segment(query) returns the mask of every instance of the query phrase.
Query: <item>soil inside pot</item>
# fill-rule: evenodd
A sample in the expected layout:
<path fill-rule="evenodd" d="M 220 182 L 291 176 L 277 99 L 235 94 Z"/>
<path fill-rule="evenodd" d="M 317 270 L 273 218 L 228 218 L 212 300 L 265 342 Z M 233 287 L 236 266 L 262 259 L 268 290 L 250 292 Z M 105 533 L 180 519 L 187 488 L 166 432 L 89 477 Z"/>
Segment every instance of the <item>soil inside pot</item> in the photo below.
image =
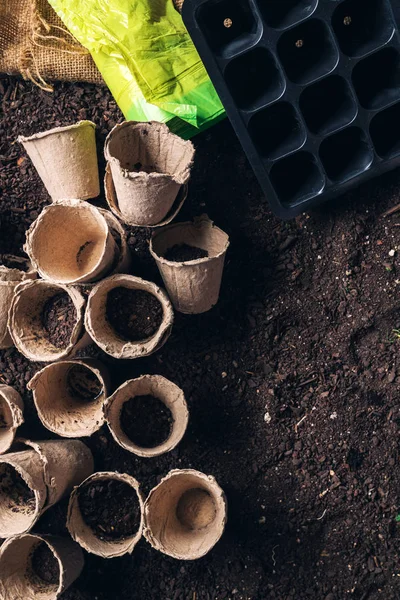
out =
<path fill-rule="evenodd" d="M 0 403 L 0 429 L 4 429 L 8 427 L 5 410 L 3 406 Z"/>
<path fill-rule="evenodd" d="M 88 368 L 82 365 L 74 365 L 68 370 L 66 383 L 69 394 L 78 401 L 86 402 L 90 402 L 95 400 L 99 397 L 103 390 L 102 384 L 96 375 Z"/>
<path fill-rule="evenodd" d="M 159 399 L 150 395 L 132 397 L 123 404 L 120 420 L 122 429 L 132 442 L 138 446 L 144 448 L 153 448 L 158 446 L 167 440 L 170 435 L 172 430 L 173 420 L 172 414 L 168 407 Z"/>
<path fill-rule="evenodd" d="M 86 485 L 79 493 L 79 507 L 84 521 L 98 538 L 105 541 L 114 541 L 124 539 L 136 534 L 140 525 L 141 515 L 140 506 L 136 491 L 129 485 L 122 481 L 110 479 L 95 481 Z"/>
<path fill-rule="evenodd" d="M 63 292 L 50 297 L 44 305 L 42 313 L 42 323 L 48 339 L 55 347 L 62 349 L 66 348 L 70 341 L 72 333 L 77 321 L 76 310 L 71 298 L 67 292 Z"/>
<path fill-rule="evenodd" d="M 163 316 L 163 309 L 158 299 L 147 291 L 122 287 L 116 287 L 110 291 L 107 297 L 106 312 L 107 319 L 112 327 L 121 338 L 128 341 L 139 341 L 149 338 L 155 334 L 161 325 Z"/>
<path fill-rule="evenodd" d="M 15 469 L 11 465 L 3 464 L 0 471 L 0 505 L 16 513 L 21 512 L 29 512 L 35 508 L 35 500 L 34 493 Z"/>
<path fill-rule="evenodd" d="M 184 243 L 175 245 L 168 249 L 164 255 L 164 258 L 172 262 L 185 262 L 198 259 L 204 258 L 209 256 L 208 251 L 198 247 L 192 246 Z"/>
<path fill-rule="evenodd" d="M 45 542 L 41 542 L 34 548 L 31 559 L 31 566 L 35 575 L 45 582 L 53 585 L 58 584 L 60 576 L 60 570 L 58 561 L 49 547 Z"/>
<path fill-rule="evenodd" d="M 140 163 L 142 162 L 138 162 L 133 165 L 133 169 L 131 169 L 135 172 L 144 172 L 149 174 L 152 173 L 157 173 L 162 172 L 153 165 L 148 165 Z"/>

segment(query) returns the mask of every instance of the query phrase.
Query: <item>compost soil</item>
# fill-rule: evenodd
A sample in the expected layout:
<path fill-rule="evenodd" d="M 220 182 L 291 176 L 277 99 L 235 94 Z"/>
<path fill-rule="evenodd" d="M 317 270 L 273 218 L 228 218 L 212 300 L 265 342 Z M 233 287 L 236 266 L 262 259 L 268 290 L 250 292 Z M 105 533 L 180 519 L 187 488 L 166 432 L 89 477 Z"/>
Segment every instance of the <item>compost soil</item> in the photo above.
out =
<path fill-rule="evenodd" d="M 102 385 L 95 373 L 85 366 L 81 365 L 74 365 L 69 369 L 66 382 L 68 391 L 71 396 L 81 402 L 91 402 L 97 399 L 103 391 Z"/>
<path fill-rule="evenodd" d="M 139 480 L 145 495 L 172 468 L 195 468 L 214 476 L 228 495 L 228 525 L 220 541 L 210 553 L 196 561 L 177 561 L 154 550 L 142 538 L 132 554 L 111 561 L 85 554 L 86 565 L 80 578 L 64 594 L 61 600 L 398 600 L 400 596 L 400 526 L 395 519 L 400 512 L 399 438 L 400 430 L 400 211 L 386 218 L 383 213 L 400 202 L 400 170 L 386 174 L 288 223 L 273 217 L 229 123 L 225 121 L 194 138 L 196 156 L 187 199 L 178 217 L 183 222 L 205 213 L 230 236 L 231 244 L 227 254 L 219 303 L 208 313 L 194 316 L 176 313 L 171 337 L 159 352 L 141 360 L 109 362 L 113 390 L 125 380 L 147 373 L 159 373 L 183 388 L 190 412 L 189 428 L 180 444 L 170 453 L 151 459 L 137 457 L 117 446 L 106 427 L 84 440 L 94 452 L 96 470 L 116 470 L 129 473 Z M 91 118 L 96 124 L 101 176 L 104 172 L 103 145 L 106 134 L 123 118 L 106 89 L 85 84 L 56 84 L 53 95 L 39 90 L 27 81 L 0 78 L 0 253 L 22 254 L 25 231 L 50 199 L 22 148 L 15 141 L 17 137 Z M 0 353 L 1 380 L 16 387 L 25 401 L 25 423 L 17 433 L 36 440 L 51 436 L 39 423 L 26 383 L 41 366 L 29 362 L 13 348 Z M 134 262 L 134 274 L 163 284 L 147 247 L 152 230 L 126 227 Z M 40 532 L 65 534 L 66 499 L 44 513 L 35 528 Z M 103 194 L 97 203 L 105 207 Z"/>
<path fill-rule="evenodd" d="M 67 347 L 70 342 L 71 336 L 76 323 L 76 310 L 71 298 L 67 292 L 62 292 L 49 298 L 44 305 L 42 315 L 42 323 L 48 339 L 56 348 L 63 349 Z"/>
<path fill-rule="evenodd" d="M 126 483 L 118 480 L 110 479 L 106 481 L 101 480 L 85 485 L 79 493 L 79 507 L 84 521 L 101 540 L 115 541 L 124 539 L 136 533 L 139 529 L 141 516 L 139 504 L 136 491 Z"/>
<path fill-rule="evenodd" d="M 135 396 L 126 401 L 122 407 L 120 420 L 122 429 L 132 442 L 141 447 L 146 448 L 153 448 L 161 444 L 167 440 L 171 432 L 173 420 L 171 412 L 167 406 L 159 399 L 149 394 L 144 396 Z"/>
<path fill-rule="evenodd" d="M 26 511 L 34 508 L 35 504 L 34 492 L 29 487 L 18 472 L 10 465 L 4 465 L 0 477 L 0 490 L 3 489 L 9 501 L 10 506 L 13 512 L 18 512 L 21 510 Z"/>
<path fill-rule="evenodd" d="M 33 572 L 41 579 L 45 582 L 53 585 L 58 584 L 60 575 L 59 563 L 50 548 L 45 542 L 40 542 L 35 548 L 32 554 L 31 565 Z"/>
<path fill-rule="evenodd" d="M 208 257 L 208 251 L 197 247 L 188 245 L 184 243 L 173 246 L 167 250 L 164 256 L 165 259 L 174 262 L 185 262 L 202 258 Z"/>
<path fill-rule="evenodd" d="M 106 315 L 110 324 L 120 337 L 128 341 L 138 341 L 146 339 L 155 334 L 161 325 L 163 316 L 163 310 L 161 305 L 157 298 L 148 292 L 138 289 L 131 289 L 123 287 L 115 287 L 107 294 Z"/>

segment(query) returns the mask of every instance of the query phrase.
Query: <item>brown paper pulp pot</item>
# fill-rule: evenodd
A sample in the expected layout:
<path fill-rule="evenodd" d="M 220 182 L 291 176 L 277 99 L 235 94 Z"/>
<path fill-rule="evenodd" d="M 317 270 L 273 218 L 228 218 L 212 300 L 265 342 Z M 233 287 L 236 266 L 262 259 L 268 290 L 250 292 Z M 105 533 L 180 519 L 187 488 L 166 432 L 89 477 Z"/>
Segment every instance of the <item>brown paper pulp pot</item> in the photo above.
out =
<path fill-rule="evenodd" d="M 69 284 L 87 283 L 99 280 L 111 271 L 118 249 L 104 214 L 98 209 L 87 202 L 79 200 L 67 200 L 54 203 L 45 207 L 37 218 L 31 225 L 26 234 L 26 241 L 24 248 L 34 267 L 44 279 L 58 283 Z"/>
<path fill-rule="evenodd" d="M 79 576 L 83 569 L 84 563 L 83 553 L 79 545 L 68 538 L 38 534 L 24 534 L 8 539 L 2 546 L 0 552 L 0 596 L 2 600 L 57 600 L 60 596 Z M 46 582 L 35 574 L 32 568 L 32 556 L 37 546 L 44 542 L 50 549 L 58 564 L 60 573 L 58 582 L 54 584 Z"/>
<path fill-rule="evenodd" d="M 90 293 L 85 314 L 85 327 L 90 336 L 98 346 L 108 354 L 116 358 L 135 358 L 149 355 L 161 348 L 169 337 L 173 322 L 173 311 L 172 306 L 165 292 L 154 283 L 129 275 L 119 274 L 107 278 L 94 286 Z M 123 340 L 111 326 L 107 319 L 106 312 L 107 296 L 110 291 L 117 287 L 123 287 L 143 290 L 155 296 L 161 304 L 163 311 L 163 319 L 159 328 L 153 336 L 142 341 L 135 342 Z"/>
<path fill-rule="evenodd" d="M 81 121 L 75 124 L 63 127 L 59 127 L 27 137 L 20 136 L 18 140 L 24 147 L 35 167 L 53 201 L 79 198 L 84 199 L 93 198 L 99 195 L 100 191 L 95 135 L 95 124 L 90 121 Z"/>
<path fill-rule="evenodd" d="M 93 457 L 87 446 L 78 440 L 60 440 L 35 442 L 27 440 L 17 440 L 14 452 L 0 456 L 0 533 L 0 537 L 8 537 L 24 533 L 30 530 L 43 513 L 71 491 L 74 486 L 79 484 L 93 472 Z M 21 502 L 13 493 L 13 487 L 10 483 L 10 472 L 17 472 L 33 493 L 33 501 Z"/>
<path fill-rule="evenodd" d="M 192 560 L 204 556 L 217 542 L 223 533 L 227 517 L 227 508 L 225 494 L 214 478 L 192 469 L 172 470 L 150 493 L 145 502 L 144 511 L 144 535 L 149 543 L 156 549 L 172 557 L 183 560 Z"/>
<path fill-rule="evenodd" d="M 38 280 L 21 282 L 16 288 L 9 312 L 8 327 L 16 348 L 25 356 L 31 360 L 42 362 L 51 362 L 71 355 L 91 342 L 89 337 L 84 330 L 84 319 L 85 299 L 78 289 L 38 279 Z M 76 308 L 76 322 L 69 343 L 66 348 L 58 348 L 52 344 L 45 334 L 42 322 L 42 314 L 46 300 L 62 292 L 67 292 Z"/>
<path fill-rule="evenodd" d="M 106 419 L 111 432 L 116 442 L 129 451 L 143 457 L 155 457 L 170 451 L 180 442 L 187 428 L 189 414 L 183 391 L 174 383 L 159 375 L 145 375 L 135 379 L 127 381 L 118 388 L 107 400 L 105 406 Z M 150 448 L 141 447 L 130 440 L 121 427 L 121 411 L 124 403 L 134 396 L 145 396 L 150 395 L 159 399 L 168 407 L 171 412 L 173 420 L 172 430 L 168 438 L 160 445 Z M 148 418 L 151 419 L 151 413 Z"/>
<path fill-rule="evenodd" d="M 71 495 L 68 508 L 67 527 L 73 539 L 89 552 L 105 558 L 112 558 L 132 553 L 134 548 L 142 535 L 143 525 L 143 512 L 144 504 L 140 486 L 136 479 L 127 474 L 112 472 L 99 472 L 92 475 L 82 482 L 80 486 L 75 488 Z M 101 540 L 85 522 L 82 516 L 79 505 L 79 494 L 85 486 L 93 482 L 111 479 L 121 481 L 129 485 L 135 490 L 139 504 L 141 513 L 141 518 L 139 527 L 136 533 L 121 540 Z"/>
<path fill-rule="evenodd" d="M 110 166 L 120 213 L 124 221 L 142 226 L 155 225 L 163 220 L 171 209 L 181 187 L 188 182 L 194 155 L 194 148 L 191 142 L 185 141 L 176 135 L 171 133 L 166 125 L 154 121 L 147 123 L 128 121 L 115 126 L 106 139 L 105 148 L 105 156 Z M 137 170 L 137 166 L 146 170 Z"/>
<path fill-rule="evenodd" d="M 62 437 L 72 438 L 89 436 L 100 429 L 104 421 L 103 403 L 108 394 L 109 377 L 107 368 L 96 360 L 87 359 L 85 360 L 63 360 L 47 365 L 30 380 L 27 387 L 33 391 L 33 398 L 40 420 L 46 428 Z"/>
<path fill-rule="evenodd" d="M 128 273 L 131 267 L 131 253 L 127 241 L 127 235 L 125 230 L 122 226 L 117 218 L 108 210 L 98 208 L 99 212 L 104 216 L 117 247 L 117 251 L 115 255 L 114 261 L 111 266 L 109 275 L 121 273 Z"/>
<path fill-rule="evenodd" d="M 209 310 L 217 303 L 220 289 L 225 257 L 229 244 L 229 237 L 209 220 L 207 216 L 203 215 L 192 222 L 177 223 L 169 225 L 154 233 L 150 243 L 150 251 L 157 264 L 167 290 L 175 309 L 182 313 L 193 314 L 203 313 Z M 208 257 L 182 262 L 173 262 L 164 258 L 166 251 L 172 247 L 181 244 L 198 247 L 208 252 Z"/>
<path fill-rule="evenodd" d="M 29 261 L 19 257 L 9 256 L 8 258 L 17 264 L 19 263 L 27 269 L 25 270 L 17 268 L 10 268 L 3 265 L 0 268 L 0 349 L 8 348 L 13 346 L 13 341 L 8 330 L 8 316 L 9 308 L 13 298 L 15 289 L 19 282 L 29 279 L 35 279 L 38 274 L 33 270 Z"/>
<path fill-rule="evenodd" d="M 24 406 L 23 401 L 19 393 L 13 388 L 7 385 L 0 385 L 0 454 L 7 452 L 13 443 L 17 429 L 24 421 L 23 414 Z"/>
<path fill-rule="evenodd" d="M 104 184 L 106 200 L 110 209 L 115 216 L 123 222 L 130 226 L 140 227 L 142 225 L 133 221 L 130 215 L 121 214 L 119 207 L 111 171 L 109 164 L 107 164 L 105 173 Z M 146 225 L 150 228 L 159 228 L 171 222 L 177 215 L 180 211 L 187 197 L 188 191 L 188 185 L 186 184 L 181 187 L 171 208 L 162 220 L 158 224 Z"/>

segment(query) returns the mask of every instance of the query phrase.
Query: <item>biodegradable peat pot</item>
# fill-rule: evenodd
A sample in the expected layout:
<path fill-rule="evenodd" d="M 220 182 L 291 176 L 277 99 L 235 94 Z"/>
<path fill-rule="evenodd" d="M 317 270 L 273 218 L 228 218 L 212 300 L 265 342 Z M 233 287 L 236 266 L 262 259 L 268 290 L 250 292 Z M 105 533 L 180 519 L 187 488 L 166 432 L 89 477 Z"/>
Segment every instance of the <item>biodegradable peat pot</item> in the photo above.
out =
<path fill-rule="evenodd" d="M 129 475 L 115 472 L 99 472 L 93 474 L 72 491 L 68 508 L 67 527 L 73 539 L 89 552 L 105 558 L 113 558 L 132 552 L 142 535 L 143 525 L 143 512 L 144 504 L 138 481 Z M 89 524 L 85 519 L 84 509 L 88 503 L 93 507 L 101 498 L 102 492 L 95 488 L 99 485 L 104 487 L 106 495 L 112 492 L 110 485 L 118 486 L 120 491 L 128 486 L 134 490 L 134 495 L 137 502 L 136 519 L 134 531 L 128 531 L 123 535 L 119 535 L 120 531 L 115 531 L 114 527 L 104 523 L 107 527 L 102 527 L 99 522 L 105 512 L 100 508 L 97 522 Z M 107 507 L 107 518 L 112 518 L 114 508 L 120 517 L 121 504 L 118 498 L 111 500 L 107 497 L 103 501 L 105 509 Z M 133 513 L 132 500 L 130 500 L 129 508 L 131 517 Z M 84 499 L 89 487 L 90 493 L 89 498 Z"/>
<path fill-rule="evenodd" d="M 121 213 L 119 207 L 111 171 L 109 164 L 107 164 L 104 181 L 105 194 L 108 205 L 113 214 L 119 219 L 130 226 L 140 227 L 142 225 L 131 220 L 130 216 Z M 187 197 L 188 189 L 188 185 L 184 184 L 180 189 L 170 210 L 166 215 L 159 223 L 152 225 L 146 225 L 150 228 L 157 228 L 165 225 L 171 222 L 177 215 L 181 209 Z"/>
<path fill-rule="evenodd" d="M 183 560 L 192 560 L 202 557 L 215 545 L 222 535 L 227 520 L 227 510 L 226 499 L 223 491 L 212 476 L 208 476 L 196 470 L 188 469 L 186 470 L 171 470 L 150 493 L 145 502 L 144 511 L 144 535 L 150 544 L 156 549 L 172 557 Z"/>
<path fill-rule="evenodd" d="M 0 385 L 0 454 L 8 451 L 14 440 L 17 429 L 24 421 L 23 414 L 24 406 L 23 401 L 19 393 L 13 388 L 7 385 Z"/>
<path fill-rule="evenodd" d="M 68 356 L 89 344 L 91 340 L 84 330 L 84 317 L 85 299 L 78 289 L 45 281 L 39 280 L 21 282 L 16 288 L 10 309 L 8 327 L 16 348 L 25 356 L 31 360 L 42 362 L 52 362 Z M 62 313 L 63 309 L 61 305 L 57 312 L 51 312 L 49 303 L 60 301 L 67 301 L 68 310 L 64 316 Z M 68 328 L 59 339 L 57 332 L 57 322 L 62 328 L 66 322 Z M 74 312 L 75 324 L 69 316 Z M 49 320 L 54 313 L 53 321 Z M 52 328 L 49 334 L 50 322 Z"/>
<path fill-rule="evenodd" d="M 159 375 L 145 375 L 136 379 L 127 381 L 118 388 L 107 400 L 105 406 L 106 419 L 111 432 L 116 442 L 128 451 L 143 457 L 152 457 L 161 455 L 173 449 L 181 440 L 186 430 L 189 416 L 188 410 L 183 391 L 174 383 Z M 135 414 L 135 407 L 124 415 L 138 438 L 138 440 L 131 439 L 124 429 L 124 423 L 121 416 L 134 398 L 139 399 L 140 403 L 136 408 L 138 418 L 136 427 L 134 426 Z M 149 398 L 153 397 L 162 403 L 167 410 L 162 413 L 150 403 L 151 408 L 146 410 Z"/>
<path fill-rule="evenodd" d="M 83 553 L 79 545 L 68 538 L 37 534 L 27 534 L 14 537 L 6 541 L 0 549 L 0 597 L 4 600 L 56 600 L 79 576 L 83 569 L 84 561 Z"/>
<path fill-rule="evenodd" d="M 173 322 L 173 311 L 172 306 L 165 292 L 155 284 L 134 276 L 121 274 L 109 277 L 94 286 L 89 295 L 85 316 L 85 327 L 90 336 L 98 346 L 108 354 L 116 358 L 130 359 L 149 355 L 163 346 L 170 334 Z M 148 313 L 143 301 L 149 304 Z"/>
<path fill-rule="evenodd" d="M 100 212 L 104 217 L 108 225 L 110 231 L 114 239 L 118 251 L 115 254 L 114 261 L 111 266 L 109 275 L 121 273 L 128 273 L 131 266 L 131 255 L 127 241 L 127 234 L 117 218 L 108 210 L 98 208 Z"/>
<path fill-rule="evenodd" d="M 17 440 L 16 451 L 0 456 L 0 537 L 4 538 L 24 533 L 30 530 L 44 511 L 52 506 L 79 484 L 93 472 L 93 458 L 89 449 L 81 442 L 77 440 L 61 440 L 33 442 L 28 440 Z"/>
<path fill-rule="evenodd" d="M 95 124 L 90 121 L 81 121 L 73 125 L 59 127 L 27 137 L 20 136 L 18 140 L 24 147 L 35 167 L 53 201 L 79 198 L 84 199 L 97 197 L 100 192 L 98 167 L 95 137 Z"/>
<path fill-rule="evenodd" d="M 217 303 L 220 289 L 225 257 L 229 244 L 229 236 L 213 224 L 205 214 L 191 222 L 178 223 L 169 225 L 154 233 L 150 243 L 150 251 L 157 264 L 170 298 L 176 310 L 183 313 L 196 314 L 208 311 Z M 178 250 L 177 256 L 185 250 L 190 250 L 189 246 L 206 256 L 191 260 L 168 260 L 169 252 Z"/>
<path fill-rule="evenodd" d="M 86 360 L 63 360 L 46 366 L 31 379 L 27 387 L 33 391 L 33 399 L 41 422 L 49 430 L 61 436 L 70 438 L 90 436 L 96 431 L 100 429 L 104 421 L 103 404 L 108 394 L 109 371 L 98 361 L 88 359 Z"/>
<path fill-rule="evenodd" d="M 105 145 L 105 156 L 110 165 L 119 211 L 123 220 L 128 223 L 133 223 L 143 226 L 156 225 L 164 219 L 171 209 L 182 186 L 188 182 L 195 151 L 191 141 L 185 141 L 176 135 L 171 133 L 166 125 L 154 121 L 147 123 L 128 121 L 114 127 L 107 137 Z"/>
<path fill-rule="evenodd" d="M 4 349 L 13 346 L 13 342 L 8 330 L 8 311 L 14 295 L 14 291 L 19 282 L 29 279 L 35 279 L 37 275 L 35 271 L 31 268 L 31 264 L 28 260 L 14 256 L 8 255 L 3 257 L 10 266 L 0 265 L 0 349 Z"/>
<path fill-rule="evenodd" d="M 37 219 L 32 223 L 26 234 L 26 243 L 23 248 L 30 258 L 34 267 L 44 279 L 59 283 L 72 284 L 93 282 L 108 274 L 113 266 L 118 249 L 104 214 L 98 209 L 87 202 L 79 200 L 69 200 L 61 202 L 56 202 L 44 208 Z"/>

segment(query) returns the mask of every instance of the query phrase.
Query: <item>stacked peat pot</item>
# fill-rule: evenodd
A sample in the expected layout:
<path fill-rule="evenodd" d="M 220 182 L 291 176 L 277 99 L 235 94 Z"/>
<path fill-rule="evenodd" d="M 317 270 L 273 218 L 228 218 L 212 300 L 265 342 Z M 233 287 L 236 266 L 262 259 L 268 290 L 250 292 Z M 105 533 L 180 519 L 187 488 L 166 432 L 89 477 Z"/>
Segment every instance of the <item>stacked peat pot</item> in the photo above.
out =
<path fill-rule="evenodd" d="M 204 215 L 191 222 L 170 224 L 185 202 L 194 154 L 193 145 L 173 134 L 161 123 L 126 122 L 116 126 L 106 140 L 105 194 L 110 211 L 98 208 L 86 201 L 100 194 L 94 124 L 86 120 L 70 126 L 58 128 L 27 138 L 20 138 L 52 199 L 27 231 L 24 249 L 30 260 L 3 256 L 0 271 L 0 348 L 13 345 L 30 360 L 45 363 L 28 384 L 40 419 L 47 429 L 63 438 L 88 437 L 106 423 L 116 443 L 139 457 L 155 457 L 171 450 L 181 441 L 187 427 L 189 414 L 183 390 L 160 375 L 146 375 L 127 381 L 111 394 L 108 369 L 101 362 L 85 356 L 85 347 L 93 343 L 113 358 L 133 359 L 153 354 L 167 342 L 173 323 L 173 308 L 183 313 L 194 314 L 207 311 L 217 302 L 229 237 Z M 35 442 L 15 437 L 18 426 L 23 422 L 23 400 L 11 386 L 0 385 L 0 492 L 0 537 L 7 538 L 0 551 L 0 597 L 6 600 L 55 599 L 76 579 L 83 567 L 82 549 L 109 558 L 132 552 L 142 534 L 154 548 L 179 559 L 196 559 L 210 550 L 222 535 L 226 519 L 226 499 L 215 479 L 192 469 L 172 470 L 144 499 L 138 481 L 126 473 L 94 472 L 93 457 L 84 443 L 74 438 Z M 129 273 L 131 265 L 125 230 L 122 224 L 156 228 L 149 247 L 168 291 Z M 41 514 L 66 494 L 70 494 L 67 525 L 73 540 L 29 533 Z"/>

